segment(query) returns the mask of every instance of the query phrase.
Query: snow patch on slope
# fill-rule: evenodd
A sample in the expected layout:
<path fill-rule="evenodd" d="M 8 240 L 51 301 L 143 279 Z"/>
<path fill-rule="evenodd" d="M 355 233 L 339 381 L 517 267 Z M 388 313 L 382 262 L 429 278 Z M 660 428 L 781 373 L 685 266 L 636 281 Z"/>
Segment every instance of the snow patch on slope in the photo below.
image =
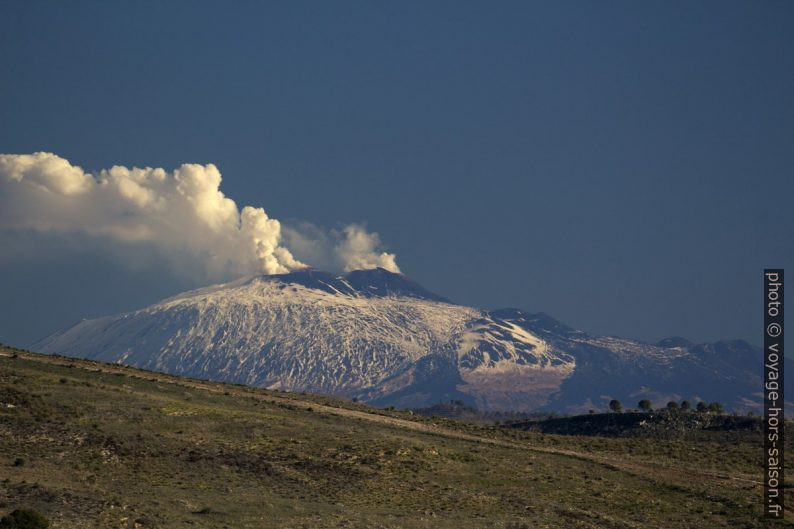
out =
<path fill-rule="evenodd" d="M 84 322 L 37 345 L 40 350 L 113 362 L 122 362 L 145 368 L 191 376 L 211 378 L 264 386 L 337 393 L 372 386 L 408 367 L 425 355 L 448 351 L 468 321 L 481 315 L 479 310 L 441 302 L 403 297 L 368 297 L 341 294 L 263 278 L 251 278 L 184 293 L 139 311 Z"/>

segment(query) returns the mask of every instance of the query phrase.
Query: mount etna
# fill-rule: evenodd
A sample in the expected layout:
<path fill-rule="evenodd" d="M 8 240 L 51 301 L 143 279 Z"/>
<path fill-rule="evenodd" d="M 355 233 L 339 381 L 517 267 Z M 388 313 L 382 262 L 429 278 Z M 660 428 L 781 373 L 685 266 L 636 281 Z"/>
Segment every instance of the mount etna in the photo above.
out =
<path fill-rule="evenodd" d="M 338 395 L 381 406 L 422 407 L 453 398 L 483 410 L 579 412 L 604 408 L 615 398 L 631 405 L 644 398 L 660 406 L 671 400 L 716 400 L 737 411 L 761 410 L 761 349 L 739 340 L 697 344 L 682 338 L 669 338 L 653 344 L 615 337 L 595 336 L 572 328 L 543 313 L 529 313 L 519 309 L 483 310 L 454 304 L 416 284 L 405 276 L 379 268 L 354 271 L 343 277 L 309 268 L 281 275 L 261 275 L 183 293 L 140 310 L 82 321 L 33 345 L 35 351 L 119 363 L 172 374 L 286 390 Z"/>

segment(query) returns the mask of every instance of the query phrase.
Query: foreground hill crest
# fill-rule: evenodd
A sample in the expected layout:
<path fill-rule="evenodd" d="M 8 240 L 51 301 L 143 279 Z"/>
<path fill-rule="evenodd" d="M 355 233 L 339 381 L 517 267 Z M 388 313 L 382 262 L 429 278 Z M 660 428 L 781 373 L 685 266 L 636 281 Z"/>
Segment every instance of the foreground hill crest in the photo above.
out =
<path fill-rule="evenodd" d="M 528 411 L 538 409 L 574 411 L 605 407 L 605 400 L 617 397 L 629 402 L 646 396 L 655 400 L 699 397 L 720 400 L 735 408 L 758 406 L 760 399 L 755 393 L 760 386 L 755 359 L 760 352 L 744 342 L 693 345 L 680 339 L 653 345 L 618 338 L 591 336 L 564 325 L 545 314 L 529 314 L 517 308 L 489 311 L 453 304 L 404 276 L 381 269 L 355 271 L 344 276 L 308 269 L 280 275 L 257 276 L 187 292 L 137 311 L 83 321 L 34 345 L 40 351 L 121 363 L 174 374 L 288 390 L 335 394 L 383 405 L 420 407 L 451 399 L 461 400 L 483 409 Z"/>

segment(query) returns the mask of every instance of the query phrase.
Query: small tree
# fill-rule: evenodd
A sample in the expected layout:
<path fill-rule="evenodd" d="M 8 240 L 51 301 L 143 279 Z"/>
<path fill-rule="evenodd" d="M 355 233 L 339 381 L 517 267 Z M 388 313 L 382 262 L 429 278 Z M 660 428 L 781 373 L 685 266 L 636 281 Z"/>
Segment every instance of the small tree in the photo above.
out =
<path fill-rule="evenodd" d="M 696 407 L 697 412 L 702 413 L 706 412 L 708 409 L 708 407 L 704 401 L 699 401 Z"/>
<path fill-rule="evenodd" d="M 666 406 L 667 409 L 672 412 L 678 411 L 679 407 L 678 403 L 674 401 L 669 401 Z"/>
<path fill-rule="evenodd" d="M 724 409 L 723 405 L 716 401 L 709 404 L 708 407 L 709 412 L 719 414 L 723 413 Z"/>
<path fill-rule="evenodd" d="M 652 408 L 652 404 L 650 400 L 648 399 L 643 399 L 638 402 L 638 408 L 643 411 L 646 412 L 650 411 Z"/>
<path fill-rule="evenodd" d="M 680 409 L 683 411 L 689 411 L 691 408 L 691 404 L 688 400 L 684 400 L 681 402 Z"/>
<path fill-rule="evenodd" d="M 622 406 L 619 400 L 615 399 L 614 399 L 609 402 L 609 409 L 614 412 L 617 413 L 621 412 L 622 408 Z"/>

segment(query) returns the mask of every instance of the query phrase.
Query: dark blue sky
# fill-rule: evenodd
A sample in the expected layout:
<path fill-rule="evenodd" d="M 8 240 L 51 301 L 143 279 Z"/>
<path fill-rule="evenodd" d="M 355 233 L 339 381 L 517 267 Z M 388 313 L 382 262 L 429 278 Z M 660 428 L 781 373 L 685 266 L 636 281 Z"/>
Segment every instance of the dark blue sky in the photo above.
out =
<path fill-rule="evenodd" d="M 794 2 L 729 2 L 709 2 L 251 2 L 3 2 L 0 9 L 0 153 L 54 152 L 92 172 L 117 164 L 173 168 L 184 162 L 216 163 L 224 175 L 223 191 L 240 204 L 263 206 L 272 217 L 333 227 L 362 221 L 379 233 L 405 273 L 429 288 L 458 302 L 490 308 L 513 306 L 547 312 L 582 330 L 654 341 L 671 334 L 702 340 L 738 337 L 761 343 L 762 268 L 794 266 Z M 52 248 L 44 260 L 32 249 L 0 263 L 0 341 L 25 344 L 79 318 L 138 307 L 188 287 L 154 259 L 133 270 L 118 268 L 113 258 L 42 238 L 34 243 Z M 32 246 L 23 236 L 5 234 L 4 245 Z"/>

